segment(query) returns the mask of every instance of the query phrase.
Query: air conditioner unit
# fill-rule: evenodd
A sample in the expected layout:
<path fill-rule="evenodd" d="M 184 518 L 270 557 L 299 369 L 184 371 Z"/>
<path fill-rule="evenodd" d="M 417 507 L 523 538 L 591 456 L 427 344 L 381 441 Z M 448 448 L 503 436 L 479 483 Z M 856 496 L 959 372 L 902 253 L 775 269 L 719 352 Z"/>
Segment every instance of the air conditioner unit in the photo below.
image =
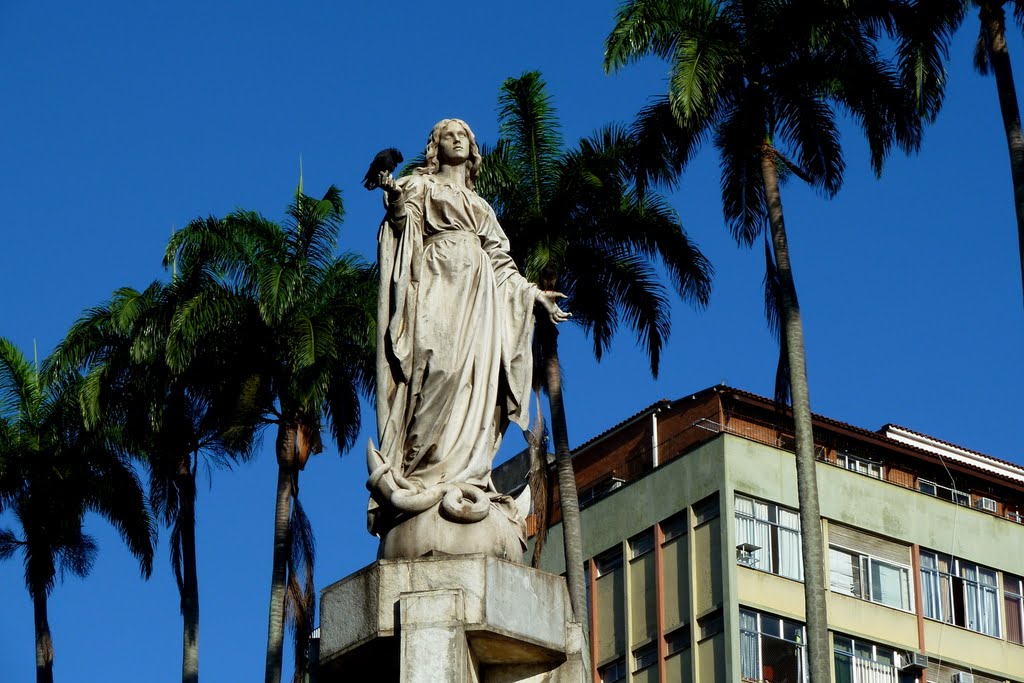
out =
<path fill-rule="evenodd" d="M 919 671 L 928 668 L 928 658 L 926 654 L 914 652 L 901 657 L 901 663 L 897 666 L 902 671 L 910 673 Z"/>
<path fill-rule="evenodd" d="M 1018 511 L 1010 511 L 1005 514 L 1008 519 L 1017 523 L 1024 523 L 1024 516 Z"/>
<path fill-rule="evenodd" d="M 952 683 L 974 683 L 975 679 L 973 674 L 961 672 L 952 673 L 951 680 Z"/>
<path fill-rule="evenodd" d="M 996 501 L 990 498 L 984 497 L 980 497 L 975 502 L 975 508 L 980 510 L 994 513 L 996 510 Z"/>

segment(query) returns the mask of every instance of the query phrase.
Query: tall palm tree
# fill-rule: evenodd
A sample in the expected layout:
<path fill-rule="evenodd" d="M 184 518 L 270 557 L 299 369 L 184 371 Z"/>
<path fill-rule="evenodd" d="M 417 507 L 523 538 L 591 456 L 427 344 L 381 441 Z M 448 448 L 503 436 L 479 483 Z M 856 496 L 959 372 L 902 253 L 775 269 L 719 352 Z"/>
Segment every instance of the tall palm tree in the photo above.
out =
<path fill-rule="evenodd" d="M 199 596 L 195 531 L 197 480 L 201 464 L 227 466 L 252 454 L 253 430 L 251 418 L 237 404 L 246 380 L 245 370 L 232 363 L 242 339 L 225 333 L 205 341 L 203 353 L 180 371 L 172 371 L 167 362 L 167 344 L 173 318 L 181 303 L 216 285 L 208 273 L 200 271 L 189 282 L 176 277 L 169 285 L 156 282 L 141 292 L 128 287 L 117 290 L 110 302 L 89 310 L 72 328 L 48 361 L 49 372 L 86 372 L 82 402 L 91 425 L 121 429 L 134 453 L 142 457 L 149 471 L 150 502 L 155 513 L 171 529 L 170 552 L 172 567 L 179 591 L 183 626 L 182 653 L 182 682 L 195 683 L 199 680 Z"/>
<path fill-rule="evenodd" d="M 621 322 L 626 321 L 648 356 L 652 374 L 657 375 L 661 350 L 670 332 L 669 301 L 654 265 L 660 260 L 677 294 L 696 306 L 706 305 L 710 292 L 711 266 L 690 241 L 671 208 L 657 195 L 638 187 L 635 163 L 643 149 L 626 130 L 612 125 L 568 150 L 563 146 L 556 114 L 538 71 L 505 80 L 499 95 L 500 140 L 486 157 L 478 188 L 493 205 L 512 246 L 513 255 L 531 280 L 545 289 L 558 289 L 568 295 L 574 321 L 592 338 L 595 357 L 601 360 Z M 534 365 L 542 372 L 538 380 L 549 396 L 570 598 L 577 619 L 583 620 L 587 612 L 578 499 L 566 425 L 558 349 L 558 330 L 541 315 L 537 323 L 537 351 Z"/>
<path fill-rule="evenodd" d="M 360 427 L 360 395 L 369 395 L 373 390 L 376 289 L 375 272 L 354 256 L 335 256 L 337 237 L 344 211 L 339 189 L 331 186 L 320 200 L 303 194 L 301 182 L 283 227 L 251 211 L 237 211 L 223 219 L 196 220 L 173 236 L 164 261 L 176 260 L 185 280 L 198 268 L 218 275 L 221 287 L 216 294 L 200 293 L 176 312 L 169 341 L 171 368 L 184 367 L 202 351 L 203 341 L 230 325 L 245 342 L 240 359 L 252 376 L 247 399 L 261 416 L 262 425 L 276 427 L 275 449 L 278 466 L 266 672 L 267 683 L 280 683 L 286 596 L 300 597 L 303 604 L 289 613 L 300 615 L 314 605 L 312 578 L 312 547 L 296 548 L 296 544 L 310 541 L 298 501 L 298 476 L 310 454 L 322 451 L 321 425 L 325 423 L 341 452 L 352 446 Z M 296 648 L 305 647 L 304 625 L 312 624 L 312 616 L 303 616 L 297 623 Z"/>
<path fill-rule="evenodd" d="M 86 429 L 78 397 L 82 382 L 79 376 L 50 380 L 31 364 L 9 340 L 0 337 L 0 477 L 0 509 L 8 505 L 21 528 L 20 533 L 0 528 L 0 561 L 20 552 L 25 566 L 25 584 L 33 603 L 37 683 L 52 683 L 54 651 L 47 610 L 47 599 L 55 586 L 58 571 L 84 577 L 89 573 L 98 549 L 94 540 L 82 530 L 85 512 L 97 512 L 113 524 L 140 565 L 143 577 L 150 577 L 155 531 L 138 479 L 124 456 L 117 432 Z"/>
<path fill-rule="evenodd" d="M 605 66 L 610 73 L 648 54 L 670 61 L 669 94 L 645 109 L 638 120 L 648 139 L 658 140 L 682 168 L 702 143 L 711 140 L 720 157 L 722 198 L 726 222 L 739 244 L 751 245 L 766 228 L 771 247 L 769 284 L 775 283 L 771 304 L 777 305 L 795 427 L 797 477 L 800 506 L 810 678 L 813 683 L 830 681 L 823 548 L 801 313 L 795 286 L 780 192 L 780 183 L 793 175 L 830 197 L 842 184 L 844 164 L 836 120 L 837 109 L 850 114 L 866 134 L 876 175 L 893 143 L 911 151 L 920 141 L 920 114 L 896 69 L 883 58 L 874 42 L 879 30 L 895 23 L 890 4 L 843 0 L 632 0 L 621 8 L 606 43 Z"/>

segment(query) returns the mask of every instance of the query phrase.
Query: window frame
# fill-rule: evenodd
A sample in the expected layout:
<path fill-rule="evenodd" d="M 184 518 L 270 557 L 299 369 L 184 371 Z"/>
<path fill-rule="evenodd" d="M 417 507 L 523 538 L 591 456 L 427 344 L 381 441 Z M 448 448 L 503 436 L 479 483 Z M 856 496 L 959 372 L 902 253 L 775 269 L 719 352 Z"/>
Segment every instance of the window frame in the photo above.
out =
<path fill-rule="evenodd" d="M 666 658 L 673 656 L 691 648 L 691 630 L 688 624 L 683 624 L 668 632 L 663 636 L 666 644 Z"/>
<path fill-rule="evenodd" d="M 1004 608 L 1007 612 L 1007 623 L 1005 629 L 1006 641 L 1018 645 L 1024 645 L 1024 578 L 1004 573 L 1003 578 L 1003 590 Z M 1016 633 L 1011 634 L 1008 611 L 1012 602 L 1017 611 L 1019 628 Z M 1013 636 L 1014 634 L 1018 639 L 1014 641 Z"/>
<path fill-rule="evenodd" d="M 855 674 L 856 660 L 866 661 L 876 666 L 892 667 L 893 680 L 901 680 L 901 667 L 904 657 L 903 651 L 896 648 L 849 636 L 833 634 L 833 663 L 836 680 L 839 679 L 840 658 L 845 658 L 849 666 L 849 680 L 857 680 Z M 846 641 L 850 644 L 846 650 L 840 649 L 840 641 Z M 883 660 L 887 657 L 889 661 L 880 661 L 880 652 L 883 656 Z M 866 650 L 868 656 L 864 656 Z"/>
<path fill-rule="evenodd" d="M 740 565 L 793 580 L 803 582 L 804 572 L 802 553 L 799 553 L 797 559 L 798 575 L 794 576 L 781 571 L 782 557 L 780 550 L 780 540 L 783 534 L 791 534 L 790 540 L 800 549 L 802 542 L 802 531 L 800 524 L 799 511 L 773 502 L 760 499 L 736 492 L 734 499 L 734 520 L 737 524 L 736 531 L 738 541 L 740 535 L 739 522 L 740 518 L 752 522 L 756 528 L 760 526 L 768 527 L 769 546 L 760 548 L 756 554 L 767 553 L 768 567 L 764 567 L 760 557 L 755 556 L 755 562 L 751 565 L 736 561 Z M 792 515 L 796 519 L 795 526 L 789 526 L 780 521 L 780 509 Z M 754 513 L 750 514 L 740 511 L 735 502 L 741 499 L 750 502 Z M 767 505 L 766 518 L 757 517 L 757 504 Z"/>
<path fill-rule="evenodd" d="M 598 668 L 598 676 L 601 683 L 614 683 L 618 681 L 626 680 L 627 672 L 626 660 L 625 656 L 620 656 L 614 660 Z M 610 675 L 616 676 L 613 678 L 608 676 Z"/>
<path fill-rule="evenodd" d="M 599 579 L 623 568 L 625 560 L 621 543 L 600 553 L 593 558 L 595 571 L 595 579 Z"/>
<path fill-rule="evenodd" d="M 676 539 L 685 536 L 688 531 L 688 516 L 686 508 L 659 522 L 659 526 L 662 534 L 662 544 L 663 546 Z"/>
<path fill-rule="evenodd" d="M 632 650 L 632 661 L 633 667 L 632 672 L 634 675 L 644 670 L 657 665 L 658 661 L 658 649 L 656 641 L 653 641 Z"/>
<path fill-rule="evenodd" d="M 884 480 L 884 468 L 883 464 L 873 460 L 844 451 L 839 451 L 836 456 L 836 464 L 845 469 L 862 475 L 881 480 Z M 877 474 L 872 470 L 877 470 Z"/>
<path fill-rule="evenodd" d="M 655 542 L 655 532 L 653 526 L 629 538 L 628 543 L 630 557 L 630 561 L 640 558 L 654 550 Z"/>
<path fill-rule="evenodd" d="M 879 557 L 838 544 L 829 544 L 830 555 L 833 550 L 850 556 L 856 560 L 860 579 L 860 594 L 856 593 L 857 585 L 853 585 L 850 592 L 837 590 L 832 578 L 833 574 L 831 555 L 829 560 L 830 573 L 829 582 L 830 591 L 845 595 L 894 609 L 914 614 L 915 608 L 913 576 L 914 572 L 912 566 Z M 908 606 L 894 605 L 874 598 L 873 564 L 876 564 L 898 569 L 906 579 L 905 584 Z"/>
<path fill-rule="evenodd" d="M 970 494 L 952 487 L 948 487 L 926 479 L 918 477 L 918 491 L 927 495 L 951 502 L 964 507 L 972 507 Z M 934 490 L 931 492 L 924 490 L 923 486 L 931 487 Z M 941 492 L 948 492 L 948 495 L 939 493 Z"/>
<path fill-rule="evenodd" d="M 741 606 L 739 610 L 740 614 L 739 628 L 740 638 L 740 676 L 742 681 L 763 681 L 764 663 L 764 643 L 765 639 L 784 642 L 795 645 L 799 650 L 797 678 L 804 683 L 808 681 L 806 637 L 805 624 L 761 612 Z M 743 669 L 747 663 L 743 651 L 745 645 L 753 635 L 756 645 L 756 677 L 746 676 Z M 743 627 L 744 614 L 755 617 L 755 632 Z M 776 622 L 778 636 L 771 632 L 765 630 L 765 622 Z M 788 630 L 795 626 L 798 630 L 797 638 L 793 640 L 786 637 Z"/>
<path fill-rule="evenodd" d="M 1000 613 L 999 572 L 979 564 L 940 552 L 921 549 L 920 554 L 923 607 L 922 612 L 925 618 L 961 627 L 980 634 L 1002 639 L 1004 630 Z M 987 613 L 984 598 L 986 594 L 992 595 L 994 603 L 994 615 L 995 633 L 983 630 Z M 951 615 L 944 614 L 942 589 L 944 582 L 948 589 L 947 597 Z M 940 557 L 946 561 L 949 571 L 943 571 L 940 567 Z M 970 615 L 971 607 L 970 592 L 974 592 L 974 613 Z M 934 595 L 925 595 L 933 586 L 937 588 Z M 983 578 L 987 574 L 991 579 L 991 583 L 984 583 Z M 977 628 L 971 625 L 972 618 L 977 620 Z M 929 559 L 932 566 L 925 567 L 925 559 Z M 960 591 L 959 602 L 955 591 L 959 586 Z M 973 579 L 968 575 L 972 570 L 977 578 Z M 938 614 L 931 613 L 937 606 Z"/>

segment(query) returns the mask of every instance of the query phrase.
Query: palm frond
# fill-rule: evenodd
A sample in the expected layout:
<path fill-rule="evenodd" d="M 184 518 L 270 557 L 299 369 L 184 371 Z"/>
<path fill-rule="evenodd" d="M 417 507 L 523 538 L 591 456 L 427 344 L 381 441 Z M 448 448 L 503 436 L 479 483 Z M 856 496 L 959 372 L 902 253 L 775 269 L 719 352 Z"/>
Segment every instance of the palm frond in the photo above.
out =
<path fill-rule="evenodd" d="M 570 303 L 574 315 L 573 321 L 582 326 L 586 334 L 592 336 L 594 355 L 599 361 L 610 345 L 618 326 L 620 313 L 636 335 L 639 345 L 649 357 L 652 374 L 657 377 L 661 351 L 671 329 L 668 301 L 655 271 L 645 258 L 627 251 L 606 246 L 577 244 L 573 246 L 568 255 L 570 263 L 579 264 L 562 280 L 572 292 Z"/>
<path fill-rule="evenodd" d="M 10 529 L 0 529 L 0 561 L 9 560 L 24 544 Z"/>
<path fill-rule="evenodd" d="M 635 181 L 641 194 L 650 186 L 659 186 L 671 189 L 675 187 L 683 170 L 706 139 L 716 114 L 714 112 L 693 127 L 681 128 L 674 114 L 669 99 L 665 96 L 656 100 L 640 111 L 630 128 L 630 134 L 635 142 L 632 165 Z"/>
<path fill-rule="evenodd" d="M 143 577 L 148 578 L 152 571 L 153 553 L 157 532 L 155 522 L 146 506 L 140 483 L 134 470 L 124 462 L 120 456 L 107 452 L 95 442 L 89 449 L 93 460 L 90 474 L 91 484 L 85 494 L 88 507 L 103 516 L 116 530 L 133 556 L 138 560 Z"/>
<path fill-rule="evenodd" d="M 781 88 L 774 91 L 776 126 L 774 131 L 785 146 L 795 152 L 800 168 L 815 188 L 827 197 L 833 196 L 841 187 L 845 166 L 834 112 L 825 99 L 798 86 L 794 88 Z"/>
<path fill-rule="evenodd" d="M 965 3 L 961 0 L 907 0 L 898 6 L 899 10 L 896 16 L 897 62 L 904 88 L 911 94 L 921 116 L 928 121 L 934 121 L 944 100 L 947 75 L 945 65 L 949 58 L 949 48 L 953 35 L 962 22 L 965 14 Z"/>
<path fill-rule="evenodd" d="M 310 665 L 309 643 L 315 623 L 316 597 L 313 570 L 315 563 L 315 542 L 311 525 L 298 498 L 295 496 L 288 531 L 289 544 L 288 578 L 285 602 L 285 612 L 288 623 L 292 631 L 295 649 L 295 671 L 293 680 L 297 683 L 302 683 Z"/>
<path fill-rule="evenodd" d="M 692 34 L 679 38 L 670 65 L 668 100 L 670 108 L 677 122 L 684 130 L 697 131 L 705 127 L 719 107 L 723 92 L 735 75 L 736 47 L 729 38 L 728 28 L 717 25 L 714 16 L 709 16 L 706 24 L 695 26 Z"/>
<path fill-rule="evenodd" d="M 973 55 L 973 65 L 978 73 L 985 76 L 989 75 L 991 71 L 991 65 L 988 45 L 989 41 L 987 29 L 983 23 L 979 28 L 979 32 L 975 44 Z"/>
<path fill-rule="evenodd" d="M 25 414 L 30 417 L 35 414 L 42 399 L 40 391 L 39 376 L 35 368 L 9 339 L 0 337 L 0 415 L 10 417 Z"/>
<path fill-rule="evenodd" d="M 57 549 L 57 560 L 62 581 L 69 574 L 79 577 L 84 577 L 88 575 L 95 562 L 95 558 L 98 553 L 98 546 L 93 538 L 81 532 L 80 527 Z"/>
<path fill-rule="evenodd" d="M 779 356 L 777 364 L 774 388 L 774 397 L 777 404 L 782 405 L 789 405 L 791 401 L 790 374 L 788 347 L 783 333 L 781 316 L 782 306 L 782 290 L 778 272 L 766 232 L 764 242 L 766 265 L 764 281 L 765 309 L 765 314 L 767 325 L 779 348 Z"/>
<path fill-rule="evenodd" d="M 735 239 L 741 244 L 750 246 L 767 225 L 767 210 L 760 164 L 760 151 L 765 132 L 758 124 L 764 119 L 746 111 L 740 107 L 736 107 L 726 114 L 715 135 L 714 143 L 719 152 L 721 161 L 721 184 L 723 211 L 727 226 Z"/>
<path fill-rule="evenodd" d="M 510 146 L 509 154 L 514 156 L 522 174 L 519 180 L 533 203 L 534 210 L 539 211 L 549 191 L 546 182 L 549 178 L 561 152 L 562 140 L 559 130 L 560 126 L 540 72 L 525 72 L 521 77 L 506 79 L 501 88 L 499 98 L 499 129 L 502 139 L 507 140 Z"/>

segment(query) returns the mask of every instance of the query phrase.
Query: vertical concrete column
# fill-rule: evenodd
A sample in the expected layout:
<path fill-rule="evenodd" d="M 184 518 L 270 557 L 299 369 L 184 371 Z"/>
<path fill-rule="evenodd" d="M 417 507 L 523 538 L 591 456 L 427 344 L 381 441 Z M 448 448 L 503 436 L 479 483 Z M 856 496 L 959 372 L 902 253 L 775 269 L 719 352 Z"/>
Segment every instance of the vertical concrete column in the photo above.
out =
<path fill-rule="evenodd" d="M 464 595 L 460 589 L 445 589 L 401 594 L 399 604 L 401 662 L 400 667 L 400 683 L 467 683 L 476 679 L 471 670 L 469 649 L 464 627 L 465 623 Z"/>

